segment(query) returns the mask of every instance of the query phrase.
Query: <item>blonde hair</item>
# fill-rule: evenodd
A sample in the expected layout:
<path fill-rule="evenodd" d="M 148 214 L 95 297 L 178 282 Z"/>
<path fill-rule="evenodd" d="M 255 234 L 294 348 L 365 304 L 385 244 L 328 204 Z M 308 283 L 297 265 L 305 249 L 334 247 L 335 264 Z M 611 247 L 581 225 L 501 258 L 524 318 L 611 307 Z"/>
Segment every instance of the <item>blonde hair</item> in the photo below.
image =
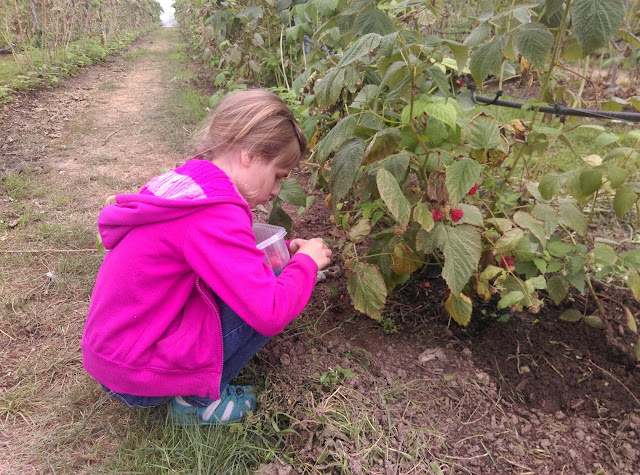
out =
<path fill-rule="evenodd" d="M 272 92 L 262 89 L 252 89 L 227 95 L 214 110 L 201 134 L 200 145 L 195 149 L 195 154 L 212 161 L 218 153 L 234 149 L 245 150 L 251 155 L 285 168 L 293 168 L 301 159 L 307 148 L 307 141 L 300 127 L 282 99 Z"/>

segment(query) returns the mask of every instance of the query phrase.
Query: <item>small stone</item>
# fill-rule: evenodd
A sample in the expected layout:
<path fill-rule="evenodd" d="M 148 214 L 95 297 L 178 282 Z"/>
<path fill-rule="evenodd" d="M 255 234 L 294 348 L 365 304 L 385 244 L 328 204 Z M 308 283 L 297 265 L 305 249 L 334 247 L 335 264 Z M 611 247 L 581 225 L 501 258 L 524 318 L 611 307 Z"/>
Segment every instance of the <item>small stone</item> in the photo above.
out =
<path fill-rule="evenodd" d="M 555 413 L 555 417 L 559 420 L 562 420 L 567 417 L 566 416 L 562 411 L 558 411 Z"/>
<path fill-rule="evenodd" d="M 444 361 L 447 359 L 444 351 L 440 348 L 431 348 L 422 352 L 418 357 L 418 361 L 421 363 L 425 363 L 434 360 L 439 360 Z"/>
<path fill-rule="evenodd" d="M 291 359 L 289 355 L 287 354 L 283 354 L 280 359 L 281 364 L 285 366 L 289 366 L 291 363 Z"/>

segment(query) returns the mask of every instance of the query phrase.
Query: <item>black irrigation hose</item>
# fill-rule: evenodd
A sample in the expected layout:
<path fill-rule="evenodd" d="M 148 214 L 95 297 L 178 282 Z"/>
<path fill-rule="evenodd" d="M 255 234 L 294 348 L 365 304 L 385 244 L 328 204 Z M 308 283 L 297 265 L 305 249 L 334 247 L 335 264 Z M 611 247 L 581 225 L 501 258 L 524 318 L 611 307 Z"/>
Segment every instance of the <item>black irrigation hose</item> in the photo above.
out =
<path fill-rule="evenodd" d="M 640 122 L 640 113 L 628 112 L 605 111 L 586 109 L 577 109 L 571 108 L 559 103 L 551 105 L 541 106 L 537 109 L 544 113 L 551 113 L 555 115 L 574 116 L 607 119 L 614 119 L 627 121 L 636 123 Z M 474 102 L 478 103 L 482 103 L 486 105 L 494 105 L 512 108 L 520 109 L 524 106 L 528 106 L 533 110 L 536 106 L 527 103 L 498 99 L 502 94 L 502 90 L 498 91 L 495 98 L 491 98 L 483 96 L 475 95 L 474 90 L 470 88 Z"/>

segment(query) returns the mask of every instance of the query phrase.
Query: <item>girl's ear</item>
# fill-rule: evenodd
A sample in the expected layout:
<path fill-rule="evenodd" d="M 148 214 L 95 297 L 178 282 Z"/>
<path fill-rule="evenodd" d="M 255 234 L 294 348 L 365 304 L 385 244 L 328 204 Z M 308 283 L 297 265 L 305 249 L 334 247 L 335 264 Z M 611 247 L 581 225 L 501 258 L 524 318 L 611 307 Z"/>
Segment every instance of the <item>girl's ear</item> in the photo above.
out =
<path fill-rule="evenodd" d="M 249 152 L 245 150 L 240 150 L 240 159 L 242 166 L 247 167 L 249 167 L 253 161 L 253 158 Z"/>

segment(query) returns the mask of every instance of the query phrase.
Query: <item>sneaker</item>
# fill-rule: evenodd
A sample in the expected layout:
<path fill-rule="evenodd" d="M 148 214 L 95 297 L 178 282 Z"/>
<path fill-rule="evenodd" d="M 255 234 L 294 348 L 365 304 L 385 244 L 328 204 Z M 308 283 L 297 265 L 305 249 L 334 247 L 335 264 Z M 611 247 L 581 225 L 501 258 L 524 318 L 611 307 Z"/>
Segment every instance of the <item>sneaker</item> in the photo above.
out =
<path fill-rule="evenodd" d="M 174 422 L 180 425 L 207 425 L 228 424 L 239 422 L 246 416 L 248 412 L 254 412 L 256 404 L 256 396 L 253 392 L 253 386 L 233 386 L 229 385 L 221 394 L 221 398 L 213 402 L 207 406 L 197 406 L 190 404 L 181 396 L 174 397 L 171 401 L 169 407 L 169 413 Z"/>

